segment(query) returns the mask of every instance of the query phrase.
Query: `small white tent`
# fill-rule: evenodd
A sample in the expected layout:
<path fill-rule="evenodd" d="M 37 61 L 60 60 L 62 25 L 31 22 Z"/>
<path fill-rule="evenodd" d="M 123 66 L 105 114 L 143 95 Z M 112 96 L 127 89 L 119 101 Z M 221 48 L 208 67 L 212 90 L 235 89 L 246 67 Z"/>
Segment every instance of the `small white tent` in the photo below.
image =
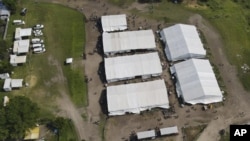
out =
<path fill-rule="evenodd" d="M 195 26 L 191 25 L 180 24 L 176 24 L 176 25 L 166 28 L 165 28 L 160 32 L 161 38 L 165 44 L 165 53 L 169 61 L 173 61 L 184 60 L 192 58 L 203 58 L 206 56 L 206 52 L 204 49 L 198 33 Z"/>
<path fill-rule="evenodd" d="M 211 103 L 220 102 L 222 101 L 223 97 L 218 84 L 212 68 L 208 60 L 196 59 L 191 59 L 186 61 L 178 63 L 171 67 L 171 73 L 176 76 L 177 80 L 176 85 L 176 89 L 178 96 L 178 97 L 182 97 L 185 102 L 191 104 L 207 104 Z"/>
<path fill-rule="evenodd" d="M 125 14 L 122 14 L 118 15 L 112 15 L 102 16 L 101 19 L 102 28 L 104 32 L 118 31 L 125 30 L 128 28 L 127 23 L 126 16 Z"/>

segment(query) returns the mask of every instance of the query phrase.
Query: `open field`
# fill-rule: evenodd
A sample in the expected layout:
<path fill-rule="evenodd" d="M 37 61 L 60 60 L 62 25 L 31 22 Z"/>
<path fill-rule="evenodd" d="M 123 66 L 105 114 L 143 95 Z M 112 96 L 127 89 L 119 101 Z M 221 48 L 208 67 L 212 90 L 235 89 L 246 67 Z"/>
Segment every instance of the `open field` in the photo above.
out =
<path fill-rule="evenodd" d="M 23 94 L 33 99 L 39 103 L 47 105 L 51 105 L 55 97 L 58 96 L 58 89 L 61 89 L 56 82 L 57 70 L 57 66 L 61 67 L 68 83 L 65 83 L 67 87 L 63 86 L 68 90 L 73 101 L 77 106 L 82 106 L 87 104 L 86 97 L 86 85 L 84 79 L 84 69 L 82 64 L 82 58 L 81 56 L 84 50 L 84 42 L 85 38 L 84 25 L 84 16 L 76 11 L 67 8 L 60 5 L 51 4 L 47 3 L 36 3 L 28 1 L 24 1 L 22 5 L 28 8 L 28 12 L 26 16 L 22 17 L 18 14 L 12 16 L 10 20 L 10 24 L 8 32 L 7 39 L 10 43 L 13 39 L 14 30 L 16 26 L 11 24 L 12 19 L 22 19 L 27 23 L 21 27 L 31 27 L 37 23 L 41 23 L 45 25 L 44 34 L 45 46 L 47 51 L 43 54 L 36 54 L 28 53 L 28 62 L 22 66 L 17 66 L 14 70 L 13 78 L 24 78 L 25 82 L 29 83 L 30 86 L 17 91 L 11 92 L 14 94 Z M 64 62 L 67 57 L 74 57 L 74 63 L 71 65 L 65 67 Z M 55 59 L 59 64 L 52 64 Z M 64 20 L 69 19 L 71 20 Z"/>
<path fill-rule="evenodd" d="M 8 30 L 7 39 L 10 47 L 11 47 L 16 26 L 11 24 L 14 19 L 19 19 L 24 20 L 26 24 L 20 27 L 25 28 L 32 27 L 36 24 L 42 24 L 46 27 L 43 30 L 44 35 L 41 37 L 44 39 L 45 43 L 46 52 L 41 54 L 36 54 L 28 53 L 27 58 L 27 63 L 23 65 L 14 68 L 14 74 L 10 77 L 15 78 L 23 78 L 25 83 L 28 83 L 29 86 L 21 88 L 20 90 L 15 90 L 11 92 L 1 92 L 1 95 L 7 95 L 11 96 L 20 95 L 24 95 L 28 97 L 38 104 L 41 109 L 41 118 L 47 118 L 55 116 L 63 116 L 67 118 L 72 118 L 74 126 L 78 123 L 82 125 L 81 111 L 76 108 L 81 108 L 87 105 L 87 89 L 84 77 L 84 68 L 82 55 L 84 51 L 85 37 L 85 20 L 84 15 L 74 10 L 61 5 L 48 3 L 29 1 L 30 0 L 25 0 L 20 3 L 17 12 L 23 7 L 28 9 L 26 16 L 20 16 L 18 12 L 15 15 L 11 16 Z M 72 129 L 67 130 L 65 141 L 69 139 L 77 140 L 77 137 Z M 69 57 L 73 57 L 73 64 L 69 65 L 64 65 L 64 60 Z M 77 132 L 81 132 L 78 127 Z M 71 124 L 68 128 L 72 128 Z"/>

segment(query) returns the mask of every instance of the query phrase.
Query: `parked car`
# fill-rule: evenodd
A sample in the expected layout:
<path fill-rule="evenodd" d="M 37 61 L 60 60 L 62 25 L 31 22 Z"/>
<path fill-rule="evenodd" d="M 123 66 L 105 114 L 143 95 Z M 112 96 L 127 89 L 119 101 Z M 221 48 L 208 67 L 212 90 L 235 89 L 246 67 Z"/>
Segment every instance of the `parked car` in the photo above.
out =
<path fill-rule="evenodd" d="M 35 37 L 42 36 L 43 34 L 41 30 L 34 30 L 33 32 Z"/>
<path fill-rule="evenodd" d="M 21 25 L 25 24 L 25 22 L 21 20 L 13 20 L 13 24 L 16 25 Z"/>
<path fill-rule="evenodd" d="M 45 42 L 41 39 L 39 38 L 33 38 L 32 40 L 31 38 L 31 43 L 34 44 L 40 44 Z"/>
<path fill-rule="evenodd" d="M 34 48 L 33 51 L 33 53 L 42 53 L 46 51 L 45 47 L 37 47 L 39 48 Z"/>
<path fill-rule="evenodd" d="M 24 8 L 22 9 L 20 14 L 23 16 L 25 16 L 27 12 L 27 8 Z"/>
<path fill-rule="evenodd" d="M 45 47 L 45 45 L 40 43 L 35 43 L 37 44 L 32 44 L 31 46 L 34 50 L 34 48 Z"/>
<path fill-rule="evenodd" d="M 35 30 L 39 30 L 44 28 L 44 25 L 40 24 L 36 24 L 33 28 Z"/>

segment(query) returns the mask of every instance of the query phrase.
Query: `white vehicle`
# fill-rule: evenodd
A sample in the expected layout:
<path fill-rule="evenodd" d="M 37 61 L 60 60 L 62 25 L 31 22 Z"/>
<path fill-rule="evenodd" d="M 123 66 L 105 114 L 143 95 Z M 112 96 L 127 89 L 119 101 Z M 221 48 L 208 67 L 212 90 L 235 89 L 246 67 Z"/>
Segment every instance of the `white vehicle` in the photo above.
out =
<path fill-rule="evenodd" d="M 32 44 L 31 47 L 34 48 L 45 47 L 44 44 L 38 43 L 34 44 Z"/>
<path fill-rule="evenodd" d="M 37 24 L 32 28 L 35 29 L 43 29 L 44 27 L 45 26 L 41 24 Z"/>
<path fill-rule="evenodd" d="M 13 24 L 17 25 L 21 25 L 25 24 L 25 22 L 21 20 L 13 20 Z"/>
<path fill-rule="evenodd" d="M 47 50 L 43 47 L 37 47 L 39 48 L 35 48 L 33 49 L 33 53 L 42 53 L 46 51 Z"/>
<path fill-rule="evenodd" d="M 44 42 L 42 39 L 38 38 L 33 38 L 31 41 L 32 45 L 33 44 L 45 43 Z"/>

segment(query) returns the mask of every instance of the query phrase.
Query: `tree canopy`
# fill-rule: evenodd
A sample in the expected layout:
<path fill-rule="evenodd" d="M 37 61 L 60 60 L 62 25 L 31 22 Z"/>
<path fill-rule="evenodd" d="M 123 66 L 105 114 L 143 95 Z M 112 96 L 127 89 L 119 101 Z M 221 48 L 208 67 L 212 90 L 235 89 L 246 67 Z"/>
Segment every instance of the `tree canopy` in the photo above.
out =
<path fill-rule="evenodd" d="M 11 98 L 9 103 L 8 103 L 6 107 L 3 107 L 1 104 L 0 111 L 0 138 L 1 140 L 8 139 L 22 139 L 25 135 L 25 131 L 30 128 L 35 127 L 37 120 L 39 116 L 39 109 L 36 103 L 34 103 L 27 98 L 23 96 L 17 96 L 12 98 Z"/>

